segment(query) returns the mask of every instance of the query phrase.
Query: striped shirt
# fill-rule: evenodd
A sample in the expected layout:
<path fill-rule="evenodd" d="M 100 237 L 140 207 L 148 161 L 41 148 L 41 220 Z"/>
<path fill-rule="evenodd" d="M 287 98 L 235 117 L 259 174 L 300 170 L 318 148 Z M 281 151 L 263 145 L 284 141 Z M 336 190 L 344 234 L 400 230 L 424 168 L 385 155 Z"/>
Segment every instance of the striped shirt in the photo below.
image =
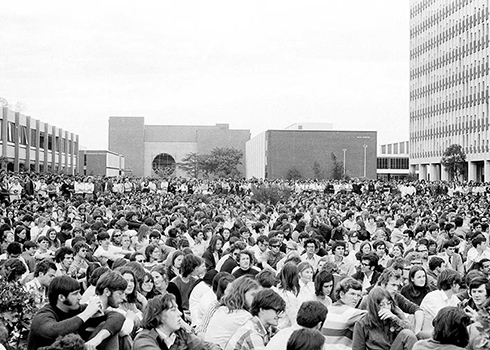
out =
<path fill-rule="evenodd" d="M 334 350 L 344 350 L 351 349 L 352 343 L 353 329 L 354 325 L 360 318 L 366 314 L 366 310 L 360 310 L 338 302 L 328 307 L 328 313 L 325 322 L 321 331 L 326 340 L 325 343 L 329 345 L 329 349 Z"/>

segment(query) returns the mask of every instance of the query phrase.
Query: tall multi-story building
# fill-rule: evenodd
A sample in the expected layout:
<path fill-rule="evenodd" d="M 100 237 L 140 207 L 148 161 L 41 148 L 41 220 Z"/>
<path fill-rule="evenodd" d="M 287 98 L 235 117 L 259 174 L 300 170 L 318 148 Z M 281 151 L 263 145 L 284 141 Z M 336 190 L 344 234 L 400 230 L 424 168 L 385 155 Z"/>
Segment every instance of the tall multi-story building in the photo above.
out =
<path fill-rule="evenodd" d="M 431 180 L 448 180 L 448 173 L 441 164 L 441 158 L 446 148 L 452 144 L 460 144 L 466 153 L 468 164 L 467 179 L 477 181 L 490 181 L 489 108 L 489 0 L 411 0 L 410 8 L 410 167 L 413 174 L 418 169 L 420 179 Z"/>
<path fill-rule="evenodd" d="M 77 164 L 79 144 L 79 136 L 75 134 L 41 121 L 11 110 L 6 107 L 0 107 L 0 142 L 2 161 L 6 162 L 8 170 L 13 171 L 54 172 L 58 173 L 73 174 L 78 173 Z"/>

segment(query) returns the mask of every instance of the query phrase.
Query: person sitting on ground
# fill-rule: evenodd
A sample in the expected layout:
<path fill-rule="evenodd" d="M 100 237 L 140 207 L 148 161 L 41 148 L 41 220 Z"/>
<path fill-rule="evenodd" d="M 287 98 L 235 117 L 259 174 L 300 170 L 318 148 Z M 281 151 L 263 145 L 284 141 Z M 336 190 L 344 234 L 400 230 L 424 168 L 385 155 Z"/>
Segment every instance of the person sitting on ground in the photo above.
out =
<path fill-rule="evenodd" d="M 286 349 L 289 350 L 321 350 L 325 345 L 325 339 L 322 334 L 318 330 L 314 329 L 309 329 L 305 328 L 303 329 L 299 329 L 294 331 L 288 341 Z"/>
<path fill-rule="evenodd" d="M 35 350 L 41 347 L 52 345 L 58 336 L 65 335 L 71 333 L 82 333 L 87 331 L 90 327 L 95 327 L 90 336 L 92 337 L 87 343 L 88 346 L 100 346 L 99 349 L 113 349 L 113 346 L 118 346 L 118 342 L 117 335 L 121 328 L 124 322 L 124 316 L 115 312 L 109 312 L 102 316 L 103 321 L 98 316 L 95 320 L 94 325 L 92 318 L 103 310 L 102 300 L 99 298 L 92 298 L 86 306 L 80 306 L 80 285 L 76 280 L 69 276 L 63 275 L 54 278 L 51 282 L 48 292 L 49 304 L 40 309 L 33 318 L 27 342 L 27 350 Z"/>
<path fill-rule="evenodd" d="M 372 289 L 367 298 L 367 309 L 368 313 L 355 325 L 353 335 L 352 350 L 371 350 L 375 349 L 386 350 L 411 350 L 417 339 L 412 330 L 406 328 L 408 325 L 403 314 L 399 309 L 394 307 L 394 302 L 390 293 L 386 290 L 378 286 Z"/>
<path fill-rule="evenodd" d="M 433 321 L 434 330 L 430 339 L 421 340 L 415 343 L 412 350 L 463 350 L 468 346 L 469 338 L 467 327 L 470 323 L 470 317 L 457 307 L 448 306 L 441 309 Z"/>
<path fill-rule="evenodd" d="M 266 346 L 274 332 L 273 327 L 277 327 L 279 319 L 284 312 L 286 305 L 285 301 L 275 292 L 270 289 L 263 289 L 256 294 L 251 305 L 251 313 L 253 317 L 237 330 L 231 337 L 226 345 L 224 350 L 257 349 L 262 349 Z"/>
<path fill-rule="evenodd" d="M 442 271 L 438 277 L 437 285 L 438 289 L 427 294 L 420 306 L 424 313 L 424 330 L 428 335 L 433 329 L 432 321 L 441 309 L 446 306 L 458 306 L 460 301 L 457 296 L 461 282 L 461 277 L 457 271 L 447 269 L 447 270 Z"/>
<path fill-rule="evenodd" d="M 178 308 L 174 294 L 169 293 L 164 295 L 160 295 L 148 301 L 148 304 L 143 313 L 142 328 L 144 329 L 136 335 L 133 346 L 134 349 L 156 350 L 165 349 L 178 349 L 201 350 L 219 350 L 220 348 L 212 343 L 206 342 L 194 335 L 185 331 L 182 327 L 182 315 Z"/>
<path fill-rule="evenodd" d="M 265 349 L 268 350 L 285 350 L 289 339 L 291 335 L 295 330 L 304 328 L 321 330 L 326 319 L 328 310 L 327 307 L 318 301 L 304 301 L 301 305 L 296 318 L 296 325 L 282 329 L 271 338 Z"/>

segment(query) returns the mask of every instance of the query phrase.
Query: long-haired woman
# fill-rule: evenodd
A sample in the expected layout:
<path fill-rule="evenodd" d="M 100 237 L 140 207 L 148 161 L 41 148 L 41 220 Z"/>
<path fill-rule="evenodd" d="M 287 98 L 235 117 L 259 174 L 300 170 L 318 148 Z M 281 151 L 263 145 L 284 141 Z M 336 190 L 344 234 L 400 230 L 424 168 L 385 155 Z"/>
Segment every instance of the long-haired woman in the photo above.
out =
<path fill-rule="evenodd" d="M 233 333 L 241 326 L 252 317 L 250 310 L 254 296 L 260 289 L 260 285 L 253 279 L 246 276 L 242 276 L 231 283 L 228 287 L 221 301 L 221 305 L 216 311 L 212 317 L 207 328 L 204 340 L 217 344 L 223 349 Z"/>
<path fill-rule="evenodd" d="M 430 292 L 430 289 L 426 271 L 423 267 L 419 265 L 414 265 L 410 270 L 408 276 L 408 283 L 404 286 L 402 288 L 400 292 L 404 297 L 416 304 L 420 305 L 425 296 Z"/>
<path fill-rule="evenodd" d="M 206 269 L 207 270 L 215 269 L 216 265 L 220 259 L 222 255 L 223 238 L 218 234 L 216 234 L 211 237 L 208 247 L 204 253 L 202 257 L 205 263 Z"/>
<path fill-rule="evenodd" d="M 367 313 L 354 327 L 352 350 L 411 350 L 417 339 L 413 331 L 408 328 L 408 324 L 403 314 L 399 309 L 394 307 L 394 303 L 392 297 L 386 290 L 381 287 L 374 287 L 368 295 L 367 304 Z"/>
<path fill-rule="evenodd" d="M 309 262 L 302 262 L 297 265 L 299 275 L 299 279 L 300 291 L 298 295 L 298 299 L 300 304 L 304 301 L 312 300 L 316 300 L 315 293 L 315 288 L 313 280 L 314 270 L 312 266 Z"/>
<path fill-rule="evenodd" d="M 300 304 L 298 299 L 298 295 L 300 291 L 299 276 L 298 267 L 293 263 L 286 263 L 282 268 L 278 275 L 279 283 L 277 287 L 271 287 L 286 301 L 286 306 L 285 315 L 279 320 L 278 328 L 282 329 L 296 324 L 296 317 Z"/>
<path fill-rule="evenodd" d="M 326 271 L 320 271 L 315 277 L 314 283 L 316 300 L 322 302 L 327 308 L 332 304 L 332 300 L 330 296 L 333 289 L 334 279 L 332 274 Z"/>

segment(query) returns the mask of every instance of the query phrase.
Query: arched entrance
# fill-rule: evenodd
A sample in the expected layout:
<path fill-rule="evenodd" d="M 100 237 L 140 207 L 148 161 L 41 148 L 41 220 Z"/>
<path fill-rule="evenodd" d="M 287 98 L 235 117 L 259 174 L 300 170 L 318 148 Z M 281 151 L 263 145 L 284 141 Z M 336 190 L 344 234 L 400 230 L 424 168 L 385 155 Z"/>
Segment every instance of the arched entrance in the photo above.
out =
<path fill-rule="evenodd" d="M 176 167 L 176 163 L 174 158 L 170 155 L 166 153 L 161 153 L 154 158 L 152 162 L 152 172 L 157 175 L 164 176 L 170 176 L 174 174 Z"/>

